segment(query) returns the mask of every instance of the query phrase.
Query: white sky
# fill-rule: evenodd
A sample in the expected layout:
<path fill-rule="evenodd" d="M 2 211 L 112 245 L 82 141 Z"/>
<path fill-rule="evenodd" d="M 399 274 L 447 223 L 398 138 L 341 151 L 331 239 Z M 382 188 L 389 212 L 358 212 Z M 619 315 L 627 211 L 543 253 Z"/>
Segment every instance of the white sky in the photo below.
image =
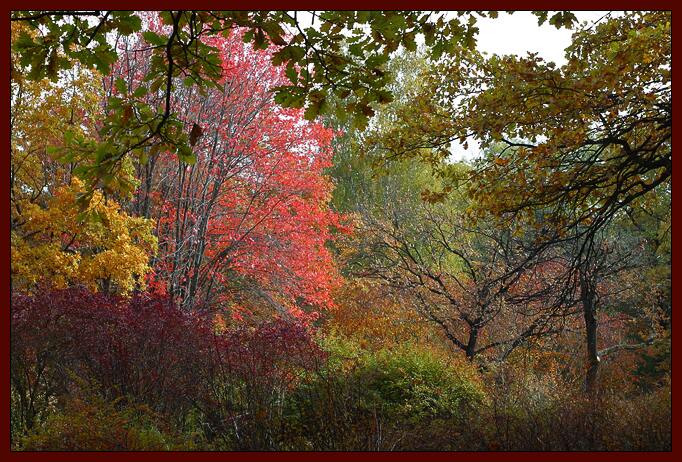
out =
<path fill-rule="evenodd" d="M 543 59 L 554 61 L 558 66 L 564 63 L 564 49 L 570 44 L 572 31 L 564 28 L 558 29 L 546 21 L 542 26 L 538 26 L 537 17 L 528 11 L 521 11 L 511 14 L 500 12 L 498 19 L 478 19 L 477 24 L 479 31 L 477 38 L 477 46 L 480 51 L 492 54 L 511 54 L 524 55 L 528 52 L 537 52 Z M 587 21 L 592 22 L 598 20 L 605 15 L 607 11 L 573 11 L 580 22 Z"/>

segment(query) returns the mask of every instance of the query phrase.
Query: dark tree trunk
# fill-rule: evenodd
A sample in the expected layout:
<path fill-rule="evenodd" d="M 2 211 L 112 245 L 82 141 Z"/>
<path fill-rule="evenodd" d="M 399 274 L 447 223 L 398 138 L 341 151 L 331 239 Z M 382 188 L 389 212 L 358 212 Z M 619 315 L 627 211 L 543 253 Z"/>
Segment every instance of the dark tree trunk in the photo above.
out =
<path fill-rule="evenodd" d="M 466 348 L 465 353 L 468 360 L 472 361 L 476 353 L 476 348 L 478 333 L 479 333 L 477 328 L 471 328 L 469 335 L 469 339 Z"/>
<path fill-rule="evenodd" d="M 597 342 L 598 323 L 596 316 L 596 289 L 593 283 L 583 278 L 581 285 L 581 298 L 585 323 L 586 342 L 587 352 L 587 370 L 585 380 L 585 390 L 588 395 L 595 395 L 600 360 L 598 355 Z"/>

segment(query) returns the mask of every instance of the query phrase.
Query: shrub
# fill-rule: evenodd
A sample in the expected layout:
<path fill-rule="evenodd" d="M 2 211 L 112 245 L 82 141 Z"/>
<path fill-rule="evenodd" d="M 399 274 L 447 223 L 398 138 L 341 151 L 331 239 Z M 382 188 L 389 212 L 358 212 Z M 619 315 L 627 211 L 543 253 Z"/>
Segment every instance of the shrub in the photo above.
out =
<path fill-rule="evenodd" d="M 197 313 L 183 311 L 161 295 L 137 294 L 129 299 L 73 287 L 68 289 L 39 291 L 33 295 L 14 295 L 12 302 L 12 411 L 11 416 L 13 440 L 45 422 L 52 413 L 63 414 L 64 402 L 81 388 L 80 380 L 96 385 L 103 400 L 112 401 L 123 398 L 128 402 L 146 405 L 165 419 L 171 419 L 180 431 L 192 429 L 211 439 L 219 438 L 226 447 L 255 449 L 271 447 L 274 423 L 280 420 L 284 397 L 296 384 L 303 371 L 318 367 L 325 355 L 315 342 L 307 326 L 299 321 L 274 320 L 255 327 L 244 327 L 217 334 L 206 318 Z M 50 429 L 59 427 L 59 417 L 54 417 Z"/>
<path fill-rule="evenodd" d="M 277 319 L 254 327 L 244 327 L 225 332 L 218 340 L 219 357 L 216 372 L 212 379 L 212 389 L 202 409 L 210 438 L 220 438 L 224 449 L 254 450 L 275 449 L 277 445 L 277 436 L 281 431 L 283 406 L 287 395 L 296 387 L 306 371 L 316 370 L 325 361 L 326 355 L 317 344 L 308 326 L 297 320 Z"/>
<path fill-rule="evenodd" d="M 255 326 L 215 332 L 212 325 L 199 313 L 183 312 L 163 296 L 144 294 L 124 298 L 73 288 L 13 296 L 11 318 L 11 438 L 14 449 L 95 450 L 127 449 L 346 450 L 665 450 L 671 447 L 671 396 L 669 375 L 662 372 L 650 386 L 651 392 L 642 393 L 643 387 L 617 388 L 622 381 L 614 372 L 593 397 L 582 391 L 582 371 L 563 354 L 520 349 L 503 364 L 488 364 L 482 374 L 473 364 L 414 343 L 367 350 L 358 341 L 334 334 L 315 337 L 315 331 L 300 321 L 278 319 Z"/>
<path fill-rule="evenodd" d="M 59 398 L 73 392 L 75 376 L 99 383 L 106 399 L 121 397 L 148 404 L 155 411 L 175 415 L 182 414 L 205 390 L 214 365 L 215 347 L 210 326 L 198 315 L 181 311 L 166 298 L 141 294 L 128 299 L 75 287 L 63 290 L 38 291 L 35 295 L 14 295 L 12 301 L 11 377 L 13 403 L 13 426 L 20 432 L 28 431 L 44 420 Z"/>
<path fill-rule="evenodd" d="M 467 430 L 470 435 L 478 435 L 479 445 L 470 449 L 487 450 L 549 451 L 669 450 L 671 443 L 671 422 L 670 389 L 665 387 L 648 394 L 628 393 L 604 385 L 594 397 L 584 393 L 582 380 L 573 380 L 574 374 L 563 372 L 555 366 L 538 370 L 536 360 L 529 363 L 511 361 L 492 370 L 484 376 L 490 404 L 483 407 L 480 418 Z"/>
<path fill-rule="evenodd" d="M 363 357 L 356 372 L 358 382 L 363 383 L 367 391 L 366 401 L 369 406 L 381 408 L 383 413 L 391 418 L 416 422 L 422 419 L 443 418 L 461 419 L 474 409 L 480 406 L 484 399 L 482 388 L 476 381 L 475 374 L 467 365 L 451 361 L 428 350 L 415 348 L 407 344 L 394 350 L 381 350 Z"/>
<path fill-rule="evenodd" d="M 308 449 L 325 450 L 349 450 L 444 449 L 456 437 L 454 428 L 467 420 L 485 400 L 482 388 L 476 377 L 476 373 L 469 364 L 454 362 L 425 349 L 407 345 L 390 350 L 366 351 L 344 338 L 328 338 L 324 343 L 331 356 L 325 367 L 308 376 L 292 396 L 287 411 L 290 434 L 287 440 Z"/>
<path fill-rule="evenodd" d="M 122 398 L 112 401 L 105 401 L 100 395 L 90 394 L 84 396 L 77 396 L 68 400 L 61 411 L 51 414 L 42 425 L 35 427 L 30 433 L 19 440 L 18 449 L 32 451 L 39 450 L 78 451 L 82 450 L 97 451 L 130 450 L 134 451 L 155 450 L 169 450 L 179 447 L 192 447 L 188 442 L 169 437 L 158 426 L 159 419 L 147 406 L 125 404 Z"/>

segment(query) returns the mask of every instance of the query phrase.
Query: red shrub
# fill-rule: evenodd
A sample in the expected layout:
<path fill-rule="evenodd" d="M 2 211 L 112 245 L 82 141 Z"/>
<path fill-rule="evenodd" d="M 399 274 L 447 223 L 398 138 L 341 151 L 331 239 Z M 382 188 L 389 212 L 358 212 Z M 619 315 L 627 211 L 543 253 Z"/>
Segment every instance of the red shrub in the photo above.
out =
<path fill-rule="evenodd" d="M 310 370 L 316 368 L 324 357 L 324 353 L 315 342 L 308 327 L 298 320 L 294 321 L 278 319 L 263 324 L 255 328 L 242 328 L 227 332 L 222 338 L 222 363 L 228 373 L 236 378 L 253 381 L 253 379 L 283 386 L 291 385 L 294 371 Z"/>
<path fill-rule="evenodd" d="M 53 397 L 69 392 L 73 376 L 95 380 L 108 397 L 128 396 L 152 405 L 158 411 L 182 410 L 200 391 L 208 376 L 213 363 L 214 337 L 209 325 L 201 316 L 181 311 L 165 298 L 143 294 L 127 299 L 74 287 L 64 290 L 40 291 L 35 295 L 14 295 L 12 301 L 12 380 L 17 393 L 24 396 L 27 408 L 39 398 L 46 403 Z"/>
<path fill-rule="evenodd" d="M 306 325 L 299 321 L 274 320 L 255 328 L 241 328 L 217 335 L 208 319 L 199 313 L 183 311 L 162 295 L 138 294 L 130 298 L 91 292 L 83 288 L 74 287 L 63 290 L 42 290 L 33 295 L 13 295 L 11 323 L 13 411 L 12 420 L 15 431 L 25 432 L 44 419 L 49 409 L 57 404 L 60 397 L 70 395 L 83 380 L 96 383 L 106 399 L 125 397 L 150 406 L 154 411 L 179 416 L 194 406 L 207 413 L 215 406 L 223 407 L 226 396 L 230 396 L 231 406 L 257 408 L 272 406 L 273 398 L 287 391 L 301 371 L 315 367 L 323 355 Z"/>

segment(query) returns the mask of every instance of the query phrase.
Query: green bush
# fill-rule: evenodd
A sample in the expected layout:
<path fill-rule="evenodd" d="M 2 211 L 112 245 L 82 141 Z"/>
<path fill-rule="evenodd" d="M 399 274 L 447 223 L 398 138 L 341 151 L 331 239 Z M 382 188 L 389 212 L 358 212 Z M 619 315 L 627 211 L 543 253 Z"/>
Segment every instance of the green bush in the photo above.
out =
<path fill-rule="evenodd" d="M 44 423 L 19 440 L 18 449 L 30 451 L 42 450 L 71 451 L 110 451 L 117 450 L 140 451 L 152 451 L 194 448 L 194 444 L 187 439 L 182 440 L 170 437 L 158 427 L 160 418 L 151 412 L 147 406 L 126 404 L 122 400 L 106 401 L 96 395 L 92 394 L 85 397 L 77 397 L 70 399 L 65 403 L 62 411 L 51 414 Z"/>
<path fill-rule="evenodd" d="M 282 440 L 306 449 L 331 450 L 352 450 L 443 449 L 450 447 L 457 433 L 455 429 L 467 420 L 486 400 L 475 369 L 469 364 L 455 362 L 434 352 L 410 345 L 376 351 L 363 350 L 346 338 L 328 337 L 321 342 L 329 356 L 325 367 L 308 376 L 292 394 L 287 411 L 287 433 Z"/>
<path fill-rule="evenodd" d="M 454 363 L 428 350 L 420 349 L 407 345 L 395 350 L 383 350 L 368 354 L 361 358 L 356 374 L 356 380 L 364 385 L 366 396 L 363 404 L 371 408 L 379 408 L 388 417 L 416 423 L 424 419 L 444 418 L 461 420 L 481 405 L 484 400 L 484 394 L 471 369 L 468 365 Z"/>

